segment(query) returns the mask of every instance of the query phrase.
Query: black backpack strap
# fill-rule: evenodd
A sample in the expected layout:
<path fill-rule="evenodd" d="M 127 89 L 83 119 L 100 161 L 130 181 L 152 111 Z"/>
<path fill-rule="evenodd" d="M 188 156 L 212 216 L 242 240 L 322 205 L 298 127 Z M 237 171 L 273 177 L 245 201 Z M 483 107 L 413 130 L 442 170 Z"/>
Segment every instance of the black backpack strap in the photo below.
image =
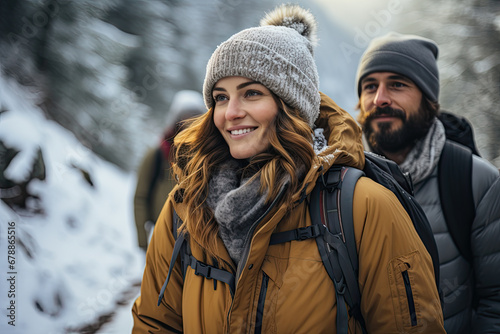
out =
<path fill-rule="evenodd" d="M 327 238 L 328 242 L 323 238 L 315 238 L 321 258 L 325 268 L 336 289 L 337 317 L 336 332 L 340 334 L 348 334 L 348 314 L 345 297 L 346 287 L 344 276 L 340 266 L 336 251 L 340 246 L 340 236 L 327 231 L 327 225 L 326 221 L 329 217 L 324 216 L 327 211 L 323 206 L 322 193 L 323 193 L 321 181 L 317 183 L 311 194 L 310 207 L 311 220 L 313 224 L 320 226 L 323 236 L 327 232 L 332 235 Z M 328 174 L 332 172 L 327 172 L 326 176 L 328 180 Z"/>
<path fill-rule="evenodd" d="M 188 240 L 186 235 L 182 236 L 184 237 L 185 241 L 183 245 L 181 245 L 181 248 L 179 252 L 180 258 L 183 277 L 185 277 L 187 269 L 188 266 L 190 261 L 189 259 L 189 255 L 191 255 L 191 251 Z M 173 221 L 172 232 L 174 237 L 175 238 L 177 243 L 178 229 L 182 224 L 182 221 L 178 215 L 177 214 L 175 210 L 173 212 Z M 174 243 L 174 247 L 175 249 L 175 245 Z"/>
<path fill-rule="evenodd" d="M 466 147 L 447 140 L 441 154 L 438 170 L 439 193 L 443 212 L 449 232 L 455 244 L 462 256 L 470 262 L 472 261 L 471 243 L 470 238 L 471 232 L 471 228 L 475 215 L 475 207 L 472 194 L 472 152 Z"/>
<path fill-rule="evenodd" d="M 182 235 L 179 235 L 175 242 L 170 263 L 168 272 L 167 277 L 160 291 L 157 305 L 159 306 L 160 305 L 164 295 L 164 293 L 168 284 L 171 274 L 181 250 L 182 247 L 186 241 L 184 234 L 180 234 Z"/>
<path fill-rule="evenodd" d="M 349 314 L 358 321 L 365 332 L 365 324 L 360 309 L 361 296 L 358 283 L 358 259 L 353 224 L 353 193 L 357 181 L 364 173 L 360 170 L 355 168 L 334 166 L 329 170 L 317 184 L 311 195 L 310 210 L 312 223 L 324 225 L 327 230 L 322 238 L 316 238 L 319 251 L 326 269 L 335 285 L 337 293 L 337 333 L 347 333 L 348 327 L 348 320 L 346 302 L 349 306 Z"/>
<path fill-rule="evenodd" d="M 363 170 L 366 176 L 383 185 L 387 187 L 388 183 L 387 176 L 394 179 L 400 187 L 410 195 L 414 196 L 413 182 L 409 173 L 403 173 L 398 165 L 393 161 L 372 152 L 365 151 L 365 165 Z M 389 187 L 390 190 L 394 192 L 394 187 Z"/>
<path fill-rule="evenodd" d="M 340 205 L 339 209 L 340 225 L 343 230 L 344 243 L 349 255 L 349 268 L 346 264 L 342 266 L 345 275 L 347 284 L 351 299 L 349 304 L 350 308 L 350 314 L 360 323 L 364 333 L 366 333 L 366 326 L 362 315 L 360 306 L 361 300 L 361 295 L 359 290 L 358 277 L 359 266 L 358 263 L 358 256 L 355 238 L 353 219 L 353 197 L 356 184 L 360 177 L 364 176 L 364 172 L 356 168 L 349 167 L 345 167 L 343 171 L 341 187 L 339 189 Z M 328 202 L 331 204 L 333 199 L 329 199 Z"/>
<path fill-rule="evenodd" d="M 345 241 L 351 262 L 356 271 L 356 276 L 358 269 L 358 258 L 353 225 L 353 197 L 355 185 L 360 177 L 364 175 L 363 171 L 355 168 L 346 168 L 346 174 L 343 179 L 341 192 L 340 199 L 340 209 L 341 222 L 344 229 Z"/>

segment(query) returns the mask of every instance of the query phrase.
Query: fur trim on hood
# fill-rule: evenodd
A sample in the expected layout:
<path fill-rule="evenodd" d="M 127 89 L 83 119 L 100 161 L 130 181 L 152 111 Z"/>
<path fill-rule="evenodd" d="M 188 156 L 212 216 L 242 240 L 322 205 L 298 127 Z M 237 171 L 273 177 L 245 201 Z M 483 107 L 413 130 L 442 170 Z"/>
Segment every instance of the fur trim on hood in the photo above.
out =
<path fill-rule="evenodd" d="M 320 114 L 315 123 L 315 133 L 317 134 L 321 132 L 326 139 L 328 144 L 317 153 L 317 158 L 312 167 L 305 178 L 305 188 L 298 194 L 294 195 L 294 200 L 298 200 L 302 194 L 309 194 L 313 189 L 318 176 L 317 173 L 326 171 L 334 164 L 340 164 L 363 169 L 365 163 L 364 150 L 362 139 L 362 132 L 361 128 L 352 116 L 347 112 L 341 108 L 328 96 L 320 92 L 321 100 Z"/>
<path fill-rule="evenodd" d="M 329 149 L 324 149 L 319 156 L 324 157 L 329 154 L 336 152 L 335 164 L 341 164 L 354 167 L 361 169 L 364 167 L 364 150 L 362 140 L 362 132 L 361 128 L 352 116 L 347 112 L 338 106 L 331 98 L 320 92 L 321 100 L 320 114 L 315 123 L 316 128 L 322 128 L 325 138 L 327 138 Z"/>

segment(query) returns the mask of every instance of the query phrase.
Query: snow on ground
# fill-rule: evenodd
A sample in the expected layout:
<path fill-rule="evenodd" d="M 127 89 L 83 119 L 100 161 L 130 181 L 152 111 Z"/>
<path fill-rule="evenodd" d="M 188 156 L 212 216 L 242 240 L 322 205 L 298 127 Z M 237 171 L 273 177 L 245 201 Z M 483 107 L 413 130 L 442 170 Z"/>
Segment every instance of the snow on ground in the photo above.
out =
<path fill-rule="evenodd" d="M 137 247 L 133 214 L 133 193 L 135 189 L 135 174 L 125 172 L 99 158 L 78 142 L 72 133 L 44 117 L 42 112 L 36 105 L 37 95 L 0 76 L 0 101 L 6 111 L 0 114 L 0 139 L 6 146 L 20 151 L 11 162 L 5 172 L 6 177 L 17 182 L 28 181 L 39 147 L 43 155 L 46 177 L 43 181 L 35 179 L 29 183 L 28 191 L 38 196 L 39 200 L 31 199 L 26 210 L 13 210 L 0 200 L 0 333 L 46 334 L 51 333 L 130 333 L 132 324 L 130 307 L 138 292 L 144 264 L 144 253 Z"/>

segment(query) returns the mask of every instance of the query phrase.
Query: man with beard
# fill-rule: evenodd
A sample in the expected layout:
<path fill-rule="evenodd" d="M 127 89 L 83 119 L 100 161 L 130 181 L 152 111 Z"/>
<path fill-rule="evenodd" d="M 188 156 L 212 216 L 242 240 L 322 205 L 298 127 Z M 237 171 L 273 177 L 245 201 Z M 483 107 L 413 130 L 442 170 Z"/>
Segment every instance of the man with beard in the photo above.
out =
<path fill-rule="evenodd" d="M 409 173 L 415 186 L 415 196 L 423 208 L 432 226 L 440 256 L 440 284 L 444 294 L 444 306 L 445 328 L 448 333 L 500 333 L 500 241 L 500 180 L 498 170 L 486 160 L 474 155 L 472 159 L 472 180 L 459 179 L 455 182 L 471 182 L 475 214 L 471 227 L 470 242 L 471 259 L 467 260 L 454 242 L 448 228 L 457 222 L 446 222 L 439 193 L 438 166 L 446 139 L 444 126 L 437 118 L 439 111 L 439 77 L 437 65 L 438 47 L 434 41 L 417 36 L 390 33 L 372 41 L 363 55 L 359 64 L 357 76 L 358 107 L 360 111 L 358 119 L 362 127 L 367 144 L 371 150 L 396 162 L 404 172 Z M 458 164 L 455 168 L 464 168 Z M 451 191 L 444 190 L 445 195 Z"/>

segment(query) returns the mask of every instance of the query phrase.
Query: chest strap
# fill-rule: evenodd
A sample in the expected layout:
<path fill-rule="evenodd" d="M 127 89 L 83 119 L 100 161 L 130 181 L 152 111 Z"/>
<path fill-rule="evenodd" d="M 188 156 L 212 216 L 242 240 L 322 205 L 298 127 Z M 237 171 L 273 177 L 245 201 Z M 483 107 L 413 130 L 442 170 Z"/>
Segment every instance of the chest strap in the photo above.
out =
<path fill-rule="evenodd" d="M 191 267 L 195 271 L 195 275 L 204 277 L 207 279 L 214 279 L 214 291 L 216 288 L 216 280 L 228 284 L 230 290 L 231 296 L 234 297 L 235 285 L 235 278 L 233 274 L 227 271 L 207 264 L 197 260 L 194 256 L 184 251 L 181 257 L 182 266 L 184 267 L 184 263 Z M 168 272 L 167 277 L 160 291 L 157 305 L 160 305 L 169 281 L 176 261 L 180 254 L 182 249 L 186 249 L 188 245 L 183 233 L 177 237 L 173 250 Z"/>
<path fill-rule="evenodd" d="M 319 225 L 310 225 L 310 226 L 299 228 L 292 230 L 282 232 L 272 233 L 270 241 L 270 245 L 273 245 L 290 241 L 297 241 L 304 240 L 317 237 L 324 234 L 326 230 L 325 228 L 321 229 Z"/>
<path fill-rule="evenodd" d="M 216 282 L 219 281 L 225 283 L 229 286 L 230 290 L 231 296 L 234 297 L 235 287 L 235 277 L 232 273 L 225 270 L 207 264 L 197 260 L 193 255 L 188 255 L 188 265 L 195 271 L 195 275 L 204 277 L 207 279 L 214 279 L 214 291 L 216 288 Z"/>

